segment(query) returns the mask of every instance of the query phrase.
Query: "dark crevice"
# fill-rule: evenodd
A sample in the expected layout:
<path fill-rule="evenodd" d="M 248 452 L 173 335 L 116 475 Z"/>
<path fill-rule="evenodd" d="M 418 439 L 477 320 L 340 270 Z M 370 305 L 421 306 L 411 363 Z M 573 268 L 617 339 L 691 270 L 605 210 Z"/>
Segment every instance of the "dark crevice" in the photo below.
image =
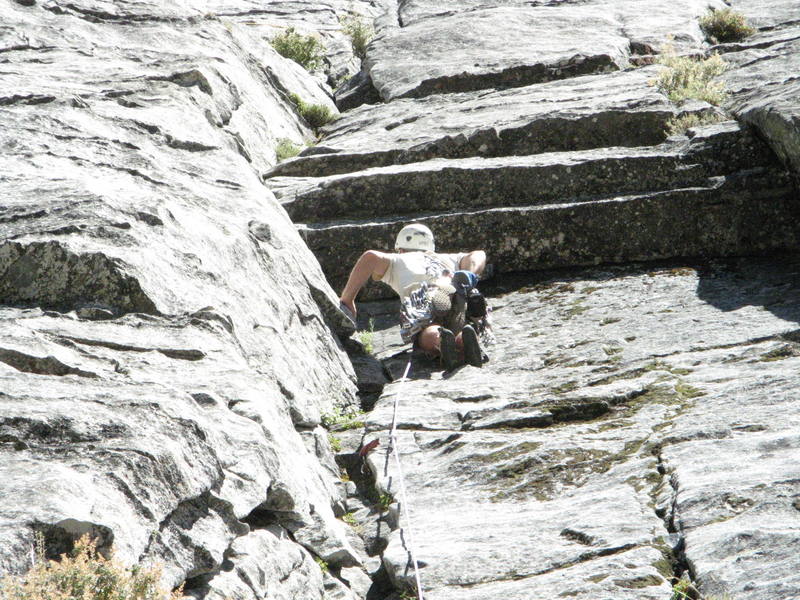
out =
<path fill-rule="evenodd" d="M 673 584 L 683 578 L 687 578 L 691 581 L 695 581 L 695 575 L 685 553 L 685 538 L 677 521 L 677 504 L 678 484 L 676 476 L 668 470 L 663 460 L 660 447 L 653 447 L 652 453 L 656 459 L 659 479 L 650 492 L 654 505 L 654 511 L 657 517 L 663 522 L 666 529 L 670 534 L 671 542 L 669 547 L 660 547 L 664 557 L 669 563 L 671 570 L 671 580 Z M 660 507 L 658 502 L 659 488 L 663 490 L 663 486 L 669 486 L 669 495 L 668 502 Z M 688 592 L 691 598 L 699 598 L 691 585 Z"/>
<path fill-rule="evenodd" d="M 109 558 L 114 538 L 113 531 L 107 527 L 102 525 L 70 519 L 66 519 L 56 523 L 35 522 L 30 525 L 36 535 L 41 535 L 45 557 L 50 560 L 60 560 L 63 555 L 72 552 L 75 544 L 84 534 L 95 542 L 97 550 L 100 554 Z"/>
<path fill-rule="evenodd" d="M 65 364 L 53 356 L 38 357 L 23 353 L 12 349 L 0 348 L 0 361 L 21 372 L 43 375 L 51 375 L 58 376 L 75 375 L 87 378 L 99 378 L 96 373 L 87 371 Z"/>
<path fill-rule="evenodd" d="M 165 140 L 168 146 L 175 149 L 186 150 L 190 152 L 200 152 L 218 150 L 220 147 L 207 145 L 197 142 L 177 139 L 168 134 L 165 136 Z"/>
<path fill-rule="evenodd" d="M 35 94 L 19 95 L 15 95 L 12 96 L 0 97 L 0 106 L 7 106 L 17 104 L 23 104 L 34 105 L 50 103 L 56 100 L 55 96 Z"/>
<path fill-rule="evenodd" d="M 240 520 L 245 523 L 253 530 L 264 529 L 274 525 L 280 525 L 280 519 L 275 511 L 261 508 L 257 508 Z"/>
<path fill-rule="evenodd" d="M 17 45 L 4 48 L 0 48 L 0 54 L 8 52 L 23 51 L 45 51 L 55 50 L 57 46 L 33 46 L 26 44 Z"/>
<path fill-rule="evenodd" d="M 157 23 L 174 23 L 188 21 L 191 19 L 180 17 L 169 17 L 150 15 L 115 14 L 104 11 L 92 10 L 71 4 L 65 4 L 63 8 L 58 5 L 44 4 L 43 8 L 48 11 L 58 15 L 63 15 L 72 13 L 81 18 L 93 23 L 114 22 L 121 24 L 138 24 L 150 22 Z"/>
<path fill-rule="evenodd" d="M 192 361 L 197 361 L 205 358 L 205 353 L 196 349 L 167 348 L 147 347 L 137 346 L 104 340 L 100 340 L 70 336 L 58 336 L 63 340 L 68 340 L 75 343 L 89 346 L 104 347 L 112 350 L 132 352 L 157 352 L 173 359 Z"/>

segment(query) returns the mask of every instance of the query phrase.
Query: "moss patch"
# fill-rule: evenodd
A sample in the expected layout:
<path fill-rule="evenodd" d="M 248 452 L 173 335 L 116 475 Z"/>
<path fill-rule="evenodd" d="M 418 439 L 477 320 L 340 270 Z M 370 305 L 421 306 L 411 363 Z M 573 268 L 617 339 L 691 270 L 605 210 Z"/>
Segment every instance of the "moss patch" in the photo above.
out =
<path fill-rule="evenodd" d="M 579 383 L 573 380 L 561 384 L 550 389 L 550 391 L 555 394 L 562 394 L 567 393 L 576 389 L 579 387 Z"/>
<path fill-rule="evenodd" d="M 769 351 L 761 355 L 758 360 L 762 362 L 770 362 L 782 360 L 795 356 L 795 349 L 790 345 L 787 344 Z"/>
<path fill-rule="evenodd" d="M 665 581 L 662 577 L 655 575 L 648 575 L 644 576 L 641 576 L 628 579 L 618 579 L 614 580 L 614 584 L 619 587 L 630 589 L 639 589 L 649 587 L 662 585 Z"/>
<path fill-rule="evenodd" d="M 574 316 L 580 315 L 588 310 L 588 307 L 583 305 L 584 299 L 576 299 L 570 304 L 565 313 L 564 316 L 565 319 L 570 319 Z"/>

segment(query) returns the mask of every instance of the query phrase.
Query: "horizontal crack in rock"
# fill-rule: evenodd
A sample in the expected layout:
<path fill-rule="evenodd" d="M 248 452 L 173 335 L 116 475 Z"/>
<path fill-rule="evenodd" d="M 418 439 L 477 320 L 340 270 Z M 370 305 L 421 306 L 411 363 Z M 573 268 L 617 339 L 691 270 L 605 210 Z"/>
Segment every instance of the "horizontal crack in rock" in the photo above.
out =
<path fill-rule="evenodd" d="M 156 351 L 170 358 L 184 360 L 195 361 L 203 359 L 206 356 L 204 352 L 196 349 L 180 349 L 149 347 L 143 347 L 102 340 L 99 340 L 69 336 L 59 336 L 63 339 L 90 346 L 94 346 L 105 347 L 113 350 L 137 352 L 149 352 Z"/>
<path fill-rule="evenodd" d="M 53 375 L 57 376 L 76 375 L 89 378 L 99 378 L 96 373 L 69 366 L 51 355 L 43 357 L 39 357 L 23 353 L 12 349 L 0 348 L 0 361 L 19 371 L 43 375 Z"/>

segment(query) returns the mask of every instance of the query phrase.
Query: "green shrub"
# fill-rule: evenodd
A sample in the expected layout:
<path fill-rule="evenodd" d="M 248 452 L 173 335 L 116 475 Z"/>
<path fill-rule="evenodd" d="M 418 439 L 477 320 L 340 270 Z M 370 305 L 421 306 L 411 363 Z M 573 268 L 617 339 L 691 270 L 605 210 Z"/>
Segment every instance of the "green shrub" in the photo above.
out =
<path fill-rule="evenodd" d="M 276 157 L 279 162 L 298 155 L 302 148 L 300 145 L 296 145 L 289 138 L 280 138 L 276 148 Z"/>
<path fill-rule="evenodd" d="M 289 27 L 288 29 L 272 38 L 271 43 L 272 47 L 281 55 L 296 62 L 308 70 L 311 71 L 320 67 L 323 61 L 325 49 L 324 45 L 314 36 L 310 35 L 306 36 L 296 32 L 293 27 Z"/>
<path fill-rule="evenodd" d="M 699 597 L 700 595 L 689 580 L 681 578 L 674 581 L 672 588 L 672 596 L 670 600 L 692 600 Z"/>
<path fill-rule="evenodd" d="M 329 567 L 328 563 L 321 558 L 319 557 L 315 557 L 314 559 L 316 563 L 320 569 L 323 573 L 328 573 L 329 571 Z"/>
<path fill-rule="evenodd" d="M 314 130 L 334 120 L 336 116 L 329 108 L 323 105 L 305 103 L 299 95 L 290 93 L 290 99 L 300 115 Z"/>
<path fill-rule="evenodd" d="M 86 535 L 77 541 L 71 555 L 62 555 L 60 562 L 46 560 L 42 537 L 37 538 L 37 560 L 27 574 L 20 576 L 6 576 L 0 583 L 0 599 L 5 600 L 179 600 L 182 596 L 182 590 L 171 592 L 162 589 L 159 583 L 161 575 L 160 568 L 125 567 L 112 556 L 108 559 L 99 554 L 94 543 Z"/>
<path fill-rule="evenodd" d="M 279 161 L 299 155 L 303 147 L 296 144 L 288 138 L 282 138 L 278 140 L 278 144 L 275 148 L 275 156 Z"/>
<path fill-rule="evenodd" d="M 352 528 L 356 534 L 364 536 L 363 535 L 365 532 L 364 527 L 358 520 L 353 512 L 347 512 L 342 517 L 342 521 L 344 522 Z"/>
<path fill-rule="evenodd" d="M 312 128 L 317 129 L 334 120 L 336 116 L 329 108 L 323 105 L 315 104 L 307 104 L 303 107 L 299 107 L 300 114 L 308 123 Z"/>
<path fill-rule="evenodd" d="M 333 452 L 337 453 L 341 452 L 342 448 L 342 444 L 341 439 L 334 435 L 329 432 L 328 437 L 329 444 Z"/>
<path fill-rule="evenodd" d="M 364 426 L 363 417 L 365 414 L 362 410 L 353 409 L 343 410 L 337 407 L 332 413 L 322 415 L 321 420 L 324 427 L 336 431 L 343 431 L 351 429 L 359 428 Z"/>
<path fill-rule="evenodd" d="M 372 26 L 361 17 L 357 15 L 352 15 L 340 20 L 342 30 L 350 39 L 353 52 L 355 56 L 362 60 L 366 57 L 367 46 L 374 36 L 374 30 Z"/>
<path fill-rule="evenodd" d="M 374 319 L 370 318 L 369 321 L 369 327 L 367 330 L 359 331 L 357 334 L 358 341 L 362 344 L 364 351 L 368 354 L 372 354 L 374 351 Z"/>
<path fill-rule="evenodd" d="M 669 135 L 684 134 L 689 128 L 705 125 L 717 123 L 726 119 L 726 117 L 718 113 L 688 113 L 672 118 L 667 121 L 665 134 Z"/>
<path fill-rule="evenodd" d="M 378 502 L 378 505 L 381 511 L 387 511 L 392 503 L 394 502 L 394 498 L 392 494 L 389 493 L 385 493 L 380 495 Z"/>
<path fill-rule="evenodd" d="M 719 10 L 712 10 L 700 19 L 700 26 L 707 37 L 712 43 L 723 43 L 740 41 L 755 33 L 755 29 L 748 25 L 744 16 L 730 8 L 726 8 Z"/>
<path fill-rule="evenodd" d="M 719 105 L 725 100 L 727 93 L 723 83 L 712 80 L 724 72 L 727 67 L 725 63 L 717 53 L 708 58 L 700 60 L 683 56 L 677 56 L 672 48 L 667 48 L 659 58 L 658 62 L 666 67 L 659 74 L 655 81 L 655 85 L 673 102 L 678 103 L 690 98 L 702 100 L 714 105 Z"/>

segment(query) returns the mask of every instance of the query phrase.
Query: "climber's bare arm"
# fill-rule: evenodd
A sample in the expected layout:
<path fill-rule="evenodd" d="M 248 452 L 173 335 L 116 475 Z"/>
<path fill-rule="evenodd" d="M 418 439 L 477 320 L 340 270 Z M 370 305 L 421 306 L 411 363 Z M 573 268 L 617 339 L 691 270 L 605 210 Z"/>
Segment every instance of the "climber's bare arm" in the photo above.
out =
<path fill-rule="evenodd" d="M 355 298 L 359 291 L 367 282 L 371 278 L 375 280 L 380 280 L 387 270 L 390 263 L 389 255 L 385 253 L 372 250 L 368 250 L 361 255 L 352 270 L 340 298 L 341 302 L 351 310 L 353 315 L 357 314 L 355 303 Z"/>

